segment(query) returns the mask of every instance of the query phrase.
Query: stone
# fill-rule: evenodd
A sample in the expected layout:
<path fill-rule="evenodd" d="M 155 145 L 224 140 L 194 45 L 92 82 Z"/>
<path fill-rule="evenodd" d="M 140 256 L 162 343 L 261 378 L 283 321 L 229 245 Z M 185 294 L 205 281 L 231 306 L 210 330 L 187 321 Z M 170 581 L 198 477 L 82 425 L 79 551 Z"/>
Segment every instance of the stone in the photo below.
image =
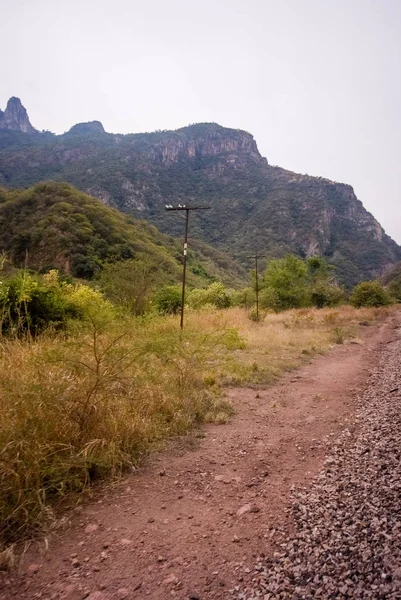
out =
<path fill-rule="evenodd" d="M 98 530 L 99 526 L 96 524 L 89 524 L 85 527 L 84 531 L 86 534 L 90 534 L 95 532 Z"/>
<path fill-rule="evenodd" d="M 242 516 L 247 513 L 250 512 L 251 512 L 252 505 L 250 504 L 244 504 L 237 512 L 237 516 Z"/>
<path fill-rule="evenodd" d="M 173 572 L 163 579 L 163 583 L 166 585 L 174 585 L 178 583 L 178 579 L 176 575 Z"/>
<path fill-rule="evenodd" d="M 41 567 L 41 565 L 36 563 L 32 563 L 27 567 L 26 571 L 28 575 L 32 575 L 38 573 Z"/>

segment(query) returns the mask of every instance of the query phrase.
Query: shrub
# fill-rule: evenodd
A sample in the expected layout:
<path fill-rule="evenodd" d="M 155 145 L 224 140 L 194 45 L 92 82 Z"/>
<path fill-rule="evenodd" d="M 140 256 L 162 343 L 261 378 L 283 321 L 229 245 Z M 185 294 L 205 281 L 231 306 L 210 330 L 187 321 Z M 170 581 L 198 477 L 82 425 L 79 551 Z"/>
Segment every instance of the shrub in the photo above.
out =
<path fill-rule="evenodd" d="M 21 271 L 0 283 L 0 312 L 1 334 L 7 335 L 21 336 L 28 333 L 35 336 L 50 327 L 57 329 L 64 328 L 69 319 L 80 317 L 81 311 L 68 297 L 64 295 L 60 287 L 48 281 L 44 278 L 34 277 L 27 272 Z"/>
<path fill-rule="evenodd" d="M 232 306 L 236 306 L 240 307 L 251 308 L 255 304 L 256 298 L 255 290 L 248 286 L 248 288 L 244 288 L 240 290 L 235 290 L 231 292 L 231 298 Z"/>
<path fill-rule="evenodd" d="M 376 307 L 385 306 L 391 304 L 391 300 L 389 295 L 383 286 L 377 281 L 365 281 L 360 283 L 354 288 L 350 298 L 350 304 L 357 308 L 364 307 Z"/>
<path fill-rule="evenodd" d="M 178 286 L 170 285 L 161 288 L 157 293 L 155 297 L 155 306 L 159 313 L 164 314 L 177 314 L 181 307 L 181 302 L 182 294 L 181 290 Z"/>
<path fill-rule="evenodd" d="M 164 319 L 150 320 L 144 328 L 138 320 L 131 319 L 129 324 L 116 320 L 101 330 L 95 323 L 71 338 L 40 337 L 34 342 L 5 340 L 0 347 L 0 448 L 0 544 L 12 542 L 36 529 L 53 516 L 51 508 L 56 502 L 72 493 L 80 492 L 94 480 L 116 473 L 135 464 L 152 445 L 163 438 L 185 432 L 190 427 L 207 419 L 223 420 L 222 413 L 230 409 L 202 384 L 211 362 L 215 363 L 220 354 L 239 347 L 243 342 L 235 330 L 206 332 L 200 329 L 185 333 L 184 344 L 175 321 Z"/>
<path fill-rule="evenodd" d="M 292 255 L 289 255 L 284 258 L 270 261 L 263 276 L 263 287 L 268 291 L 265 296 L 265 306 L 276 311 L 276 312 L 293 308 L 300 308 L 310 305 L 310 295 L 308 285 L 308 272 L 306 264 L 299 258 Z"/>
<path fill-rule="evenodd" d="M 100 292 L 94 290 L 83 284 L 70 284 L 59 279 L 58 270 L 53 270 L 42 276 L 34 276 L 25 271 L 20 271 L 0 282 L 0 331 L 2 335 L 20 337 L 28 334 L 34 337 L 48 329 L 55 331 L 65 329 L 72 320 L 107 322 L 114 316 L 112 305 L 105 300 Z"/>
<path fill-rule="evenodd" d="M 391 297 L 394 301 L 398 303 L 401 302 L 401 280 L 400 276 L 389 283 L 387 289 Z"/>
<path fill-rule="evenodd" d="M 149 305 L 151 295 L 154 291 L 156 284 L 162 280 L 163 276 L 162 266 L 157 264 L 156 261 L 146 257 L 136 257 L 136 258 L 106 265 L 103 270 L 99 278 L 99 284 L 101 289 L 110 300 L 116 304 L 122 307 L 130 313 L 137 316 L 144 314 Z"/>
<path fill-rule="evenodd" d="M 218 282 L 214 282 L 208 287 L 204 289 L 193 289 L 188 295 L 188 305 L 193 308 L 198 309 L 208 307 L 214 307 L 220 309 L 231 307 L 231 299 L 223 284 Z"/>
<path fill-rule="evenodd" d="M 331 307 L 338 305 L 344 298 L 344 293 L 343 289 L 336 285 L 332 284 L 323 281 L 316 284 L 312 289 L 311 293 L 311 297 L 312 305 L 318 308 Z"/>

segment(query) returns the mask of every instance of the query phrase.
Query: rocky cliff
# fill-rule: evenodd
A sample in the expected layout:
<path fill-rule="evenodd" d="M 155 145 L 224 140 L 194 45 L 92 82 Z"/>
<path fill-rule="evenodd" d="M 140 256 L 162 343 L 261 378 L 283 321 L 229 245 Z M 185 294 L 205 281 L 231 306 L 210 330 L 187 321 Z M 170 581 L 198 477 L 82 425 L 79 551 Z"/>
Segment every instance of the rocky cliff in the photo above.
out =
<path fill-rule="evenodd" d="M 246 257 L 257 249 L 268 257 L 278 257 L 290 251 L 304 257 L 322 253 L 337 268 L 338 278 L 349 286 L 360 280 L 378 276 L 390 265 L 401 259 L 401 248 L 387 236 L 380 225 L 357 198 L 351 186 L 316 177 L 297 174 L 269 164 L 260 154 L 253 136 L 247 132 L 225 128 L 213 123 L 196 124 L 174 131 L 159 131 L 151 133 L 120 135 L 105 133 L 99 122 L 75 126 L 69 133 L 59 136 L 44 134 L 24 136 L 18 132 L 0 132 L 0 186 L 25 187 L 44 179 L 65 180 L 116 208 L 156 224 L 162 231 L 182 236 L 183 224 L 179 214 L 165 213 L 164 205 L 178 203 L 210 205 L 212 210 L 194 214 L 191 220 L 190 234 L 229 253 L 248 268 L 252 264 Z"/>
<path fill-rule="evenodd" d="M 69 130 L 68 134 L 84 134 L 84 135 L 88 134 L 105 133 L 104 127 L 101 122 L 97 121 L 87 122 L 79 123 L 75 125 Z"/>
<path fill-rule="evenodd" d="M 5 111 L 0 110 L 0 129 L 19 131 L 25 133 L 32 133 L 36 131 L 30 123 L 26 109 L 22 105 L 20 99 L 15 97 L 11 97 L 8 102 Z"/>

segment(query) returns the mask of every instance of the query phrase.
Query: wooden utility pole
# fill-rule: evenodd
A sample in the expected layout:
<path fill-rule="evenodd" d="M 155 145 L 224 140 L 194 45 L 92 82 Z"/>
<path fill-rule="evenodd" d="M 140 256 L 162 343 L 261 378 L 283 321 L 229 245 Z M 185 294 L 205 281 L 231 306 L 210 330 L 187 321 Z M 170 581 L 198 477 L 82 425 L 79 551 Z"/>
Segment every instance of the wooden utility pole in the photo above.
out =
<path fill-rule="evenodd" d="M 248 256 L 248 258 L 251 258 L 255 260 L 255 281 L 256 303 L 256 318 L 258 321 L 259 317 L 259 294 L 258 273 L 258 259 L 261 258 L 265 257 L 265 255 L 260 255 L 256 253 L 255 255 Z"/>
<path fill-rule="evenodd" d="M 183 268 L 182 287 L 181 314 L 180 324 L 180 328 L 183 329 L 184 321 L 184 310 L 185 294 L 186 276 L 187 254 L 188 237 L 189 217 L 189 212 L 192 210 L 207 210 L 211 207 L 195 206 L 189 206 L 178 204 L 177 206 L 169 205 L 165 205 L 166 211 L 186 211 L 185 235 L 184 236 Z"/>

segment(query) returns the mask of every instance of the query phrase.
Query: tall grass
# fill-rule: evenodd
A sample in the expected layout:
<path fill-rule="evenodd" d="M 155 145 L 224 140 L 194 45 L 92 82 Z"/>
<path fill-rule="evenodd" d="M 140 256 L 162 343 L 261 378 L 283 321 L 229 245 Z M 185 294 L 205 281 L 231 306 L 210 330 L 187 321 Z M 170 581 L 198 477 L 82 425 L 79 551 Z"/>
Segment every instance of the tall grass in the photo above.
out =
<path fill-rule="evenodd" d="M 162 439 L 182 432 L 206 419 L 220 419 L 222 412 L 230 409 L 202 384 L 209 360 L 214 360 L 239 338 L 233 332 L 221 330 L 205 333 L 197 330 L 180 339 L 175 321 L 160 319 L 144 325 L 133 320 L 120 321 L 99 330 L 94 323 L 91 331 L 80 332 L 69 338 L 42 338 L 35 341 L 3 341 L 0 347 L 0 536 L 5 541 L 12 541 L 54 517 L 49 507 L 68 494 L 81 491 L 93 480 L 134 465 L 149 448 Z"/>
<path fill-rule="evenodd" d="M 239 308 L 234 308 L 224 311 L 188 312 L 188 327 L 200 326 L 205 331 L 211 328 L 226 327 L 228 324 L 236 329 L 245 343 L 242 351 L 236 351 L 212 367 L 213 377 L 210 372 L 208 377 L 217 382 L 221 381 L 226 384 L 240 385 L 249 383 L 260 384 L 272 383 L 286 371 L 295 368 L 315 355 L 325 353 L 341 339 L 344 343 L 359 336 L 364 329 L 360 324 L 372 324 L 398 309 L 394 307 L 356 309 L 350 306 L 345 305 L 337 308 L 313 309 L 296 309 L 278 313 L 269 313 L 259 322 L 252 322 L 247 311 Z"/>
<path fill-rule="evenodd" d="M 373 322 L 393 309 L 355 309 L 343 307 L 335 310 L 301 310 L 269 315 L 261 323 L 252 322 L 243 308 L 218 311 L 188 312 L 184 334 L 180 336 L 176 317 L 140 319 L 110 318 L 93 318 L 70 333 L 43 335 L 36 339 L 14 340 L 1 339 L 0 351 L 0 547 L 31 533 L 54 519 L 54 508 L 61 499 L 82 491 L 95 479 L 109 476 L 135 465 L 147 451 L 166 437 L 182 433 L 202 421 L 225 422 L 231 408 L 219 398 L 222 384 L 262 383 L 274 380 L 285 370 L 296 366 L 315 353 L 324 352 L 335 342 L 335 329 L 342 328 L 345 339 L 358 334 L 358 321 Z"/>

